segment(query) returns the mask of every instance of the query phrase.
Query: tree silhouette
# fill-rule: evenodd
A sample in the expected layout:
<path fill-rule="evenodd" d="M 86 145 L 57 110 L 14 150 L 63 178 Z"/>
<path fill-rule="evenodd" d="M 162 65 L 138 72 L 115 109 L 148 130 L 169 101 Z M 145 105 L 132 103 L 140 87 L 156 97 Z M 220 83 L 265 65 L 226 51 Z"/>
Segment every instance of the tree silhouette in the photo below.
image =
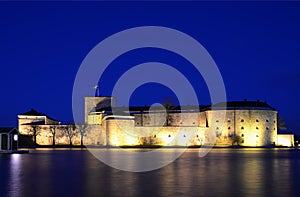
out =
<path fill-rule="evenodd" d="M 81 147 L 83 147 L 83 139 L 85 135 L 86 137 L 86 133 L 87 131 L 88 125 L 84 124 L 80 124 L 82 125 L 76 125 L 77 128 L 80 135 L 80 139 Z"/>
<path fill-rule="evenodd" d="M 41 129 L 40 125 L 34 124 L 32 124 L 31 127 L 31 131 L 33 135 L 34 146 L 38 145 L 37 144 L 36 139 L 37 139 L 37 135 L 39 134 Z"/>
<path fill-rule="evenodd" d="M 232 146 L 235 144 L 238 146 L 240 146 L 241 141 L 242 143 L 242 138 L 239 136 L 236 135 L 231 138 Z"/>
<path fill-rule="evenodd" d="M 63 127 L 64 132 L 65 134 L 69 139 L 69 145 L 72 146 L 73 146 L 72 141 L 72 140 L 76 133 L 76 125 L 74 123 L 70 123 L 72 124 L 69 124 Z"/>
<path fill-rule="evenodd" d="M 52 145 L 54 148 L 55 144 L 55 141 L 56 133 L 58 126 L 59 125 L 53 125 L 51 126 L 50 127 L 50 131 L 52 135 Z"/>
<path fill-rule="evenodd" d="M 165 126 L 170 126 L 173 120 L 171 114 L 170 116 L 170 112 L 174 109 L 175 109 L 176 106 L 174 106 L 174 99 L 170 97 L 165 97 L 163 101 L 163 106 L 165 107 L 166 111 L 166 117 Z"/>

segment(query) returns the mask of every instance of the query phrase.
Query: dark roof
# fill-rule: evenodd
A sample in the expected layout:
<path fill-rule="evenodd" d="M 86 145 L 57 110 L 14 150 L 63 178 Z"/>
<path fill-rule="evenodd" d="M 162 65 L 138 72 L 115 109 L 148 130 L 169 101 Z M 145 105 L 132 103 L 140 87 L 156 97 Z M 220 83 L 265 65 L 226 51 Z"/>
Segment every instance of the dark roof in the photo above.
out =
<path fill-rule="evenodd" d="M 22 114 L 19 115 L 23 115 L 36 116 L 45 116 L 47 115 L 36 111 L 35 109 L 31 109 L 31 110 Z"/>
<path fill-rule="evenodd" d="M 244 100 L 246 101 L 238 101 L 222 102 L 212 105 L 212 108 L 215 109 L 225 109 L 223 108 L 230 109 L 262 109 L 271 110 L 275 110 L 275 109 L 265 102 L 257 101 L 250 101 Z"/>
<path fill-rule="evenodd" d="M 7 127 L 3 128 L 0 128 L 0 133 L 8 133 L 13 130 L 16 130 L 16 128 L 12 127 Z"/>
<path fill-rule="evenodd" d="M 151 107 L 151 110 L 162 110 L 162 107 L 160 106 L 132 106 L 128 107 L 117 107 L 113 108 L 116 115 L 125 115 L 143 113 L 149 111 Z M 204 105 L 202 106 L 196 106 L 189 105 L 185 106 L 170 106 L 169 108 L 171 113 L 174 112 L 181 111 L 185 111 L 185 110 L 190 112 L 195 110 L 199 111 L 199 107 L 201 112 L 202 111 L 206 110 L 206 109 L 211 106 Z M 107 107 L 103 108 L 97 109 L 97 112 L 105 111 L 107 114 L 112 113 L 112 108 L 110 107 Z M 95 110 L 95 109 L 91 111 L 92 112 L 96 111 Z"/>
<path fill-rule="evenodd" d="M 188 112 L 194 111 L 198 111 L 200 108 L 200 111 L 205 111 L 213 109 L 215 110 L 222 109 L 230 110 L 231 109 L 246 109 L 267 110 L 275 110 L 275 109 L 265 102 L 257 101 L 250 101 L 244 100 L 246 101 L 239 101 L 221 102 L 216 104 L 210 105 L 202 105 L 198 106 L 194 105 L 178 106 L 170 106 L 170 112 L 172 113 L 176 112 L 181 111 L 181 112 L 186 110 Z M 162 109 L 161 106 L 151 106 L 132 106 L 128 107 L 115 107 L 114 109 L 116 113 L 114 113 L 120 115 L 125 114 L 132 114 L 143 113 L 149 111 L 150 107 L 154 110 L 158 110 Z M 102 107 L 104 108 L 99 108 L 95 109 L 95 108 L 90 112 L 99 112 L 104 111 L 108 114 L 112 113 L 112 108 L 110 107 Z"/>
<path fill-rule="evenodd" d="M 20 114 L 20 115 L 35 116 L 46 116 L 47 118 L 52 120 L 55 121 L 60 122 L 58 120 L 51 118 L 45 114 L 43 113 L 41 113 L 32 108 L 30 111 Z"/>

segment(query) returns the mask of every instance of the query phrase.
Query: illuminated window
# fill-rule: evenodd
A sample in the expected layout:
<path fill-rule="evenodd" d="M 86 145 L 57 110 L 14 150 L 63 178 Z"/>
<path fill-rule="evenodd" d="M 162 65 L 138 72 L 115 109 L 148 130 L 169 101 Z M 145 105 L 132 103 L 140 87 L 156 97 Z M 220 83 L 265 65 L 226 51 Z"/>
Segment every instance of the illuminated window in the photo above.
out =
<path fill-rule="evenodd" d="M 244 130 L 244 127 L 242 125 L 241 129 Z"/>
<path fill-rule="evenodd" d="M 244 122 L 244 119 L 241 119 L 241 122 Z"/>
<path fill-rule="evenodd" d="M 15 140 L 13 141 L 18 141 L 18 135 L 16 133 L 13 138 Z"/>

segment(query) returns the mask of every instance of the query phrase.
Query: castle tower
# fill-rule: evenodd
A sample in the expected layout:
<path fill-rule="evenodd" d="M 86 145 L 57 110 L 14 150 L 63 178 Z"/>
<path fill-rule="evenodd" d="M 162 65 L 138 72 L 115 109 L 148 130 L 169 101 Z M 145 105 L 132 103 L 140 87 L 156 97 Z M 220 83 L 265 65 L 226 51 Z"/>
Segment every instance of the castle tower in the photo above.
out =
<path fill-rule="evenodd" d="M 89 97 L 85 97 L 85 123 L 87 124 L 90 122 L 88 116 L 89 118 L 89 114 L 99 112 L 97 111 L 101 111 L 102 108 L 105 108 L 116 105 L 115 104 L 115 98 L 113 97 L 98 96 L 94 97 L 90 96 Z"/>

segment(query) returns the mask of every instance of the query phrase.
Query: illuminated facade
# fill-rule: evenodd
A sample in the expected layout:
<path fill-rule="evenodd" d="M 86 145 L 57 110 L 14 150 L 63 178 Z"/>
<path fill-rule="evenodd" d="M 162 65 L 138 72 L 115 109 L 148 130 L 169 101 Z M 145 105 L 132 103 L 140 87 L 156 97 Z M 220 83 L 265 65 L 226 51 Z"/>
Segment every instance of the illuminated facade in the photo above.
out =
<path fill-rule="evenodd" d="M 266 103 L 257 101 L 248 101 L 219 103 L 212 106 L 173 106 L 167 109 L 161 106 L 151 107 L 145 106 L 141 107 L 135 106 L 127 107 L 113 107 L 116 100 L 112 97 L 85 97 L 85 125 L 87 125 L 83 141 L 85 145 L 116 146 L 199 146 L 204 145 L 227 146 L 236 145 L 253 147 L 278 145 L 277 128 L 278 123 L 277 116 L 277 111 Z M 34 116 L 29 114 L 18 115 L 20 133 L 29 135 L 32 130 L 32 123 L 37 120 L 42 121 L 41 127 L 43 130 L 37 138 L 38 144 L 45 145 L 53 144 L 53 136 L 50 131 L 51 125 L 56 124 L 60 125 L 60 122 L 50 122 L 46 117 Z M 69 144 L 70 139 L 63 134 L 64 130 L 58 127 L 58 133 L 55 137 L 56 144 Z M 72 140 L 73 144 L 80 144 L 80 135 L 75 132 Z"/>

